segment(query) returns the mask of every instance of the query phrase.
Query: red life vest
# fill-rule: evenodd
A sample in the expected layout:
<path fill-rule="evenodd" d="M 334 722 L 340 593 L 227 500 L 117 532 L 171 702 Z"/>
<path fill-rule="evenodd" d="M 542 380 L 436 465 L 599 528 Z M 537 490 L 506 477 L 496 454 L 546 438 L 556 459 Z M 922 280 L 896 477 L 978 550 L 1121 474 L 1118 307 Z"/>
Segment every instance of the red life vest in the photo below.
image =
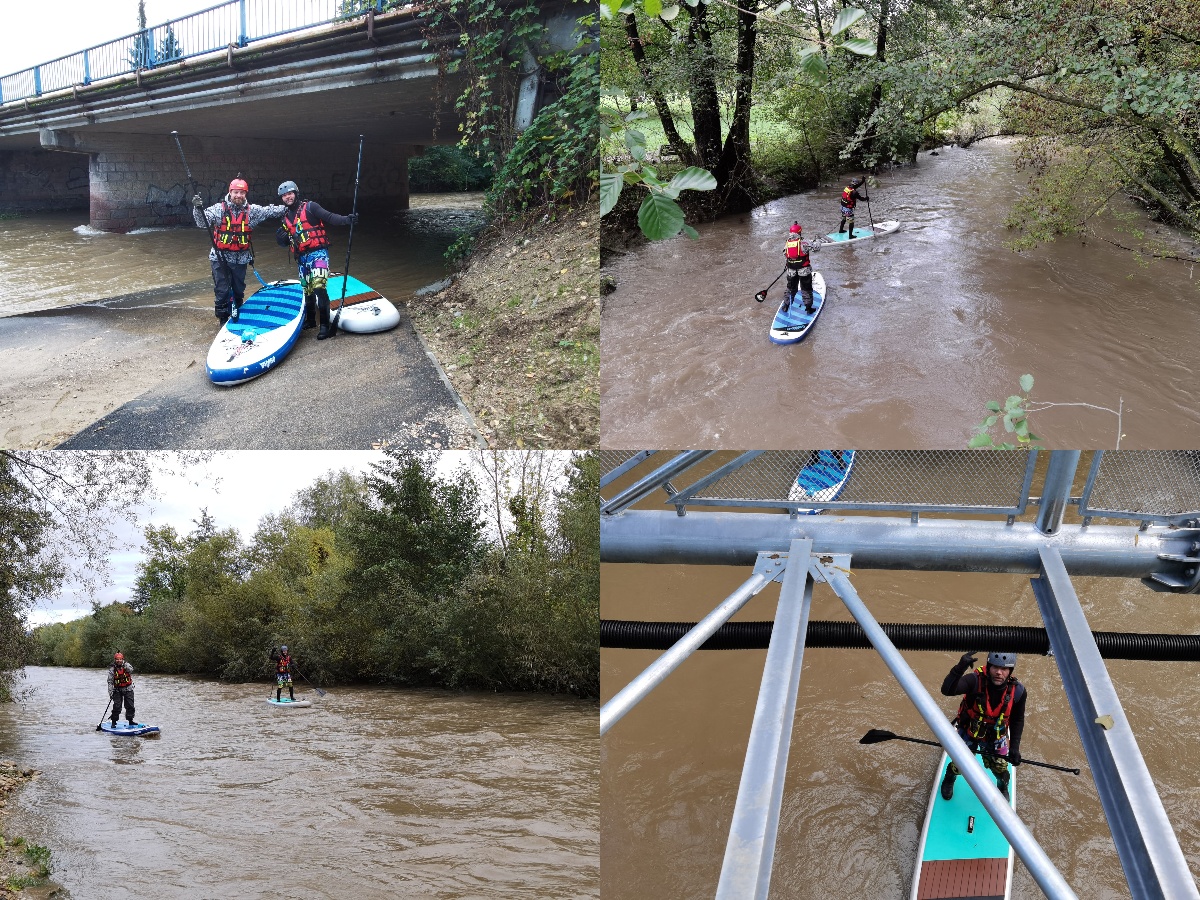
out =
<path fill-rule="evenodd" d="M 115 687 L 119 689 L 127 688 L 132 685 L 132 676 L 123 664 L 114 668 L 113 673 L 113 682 Z"/>
<path fill-rule="evenodd" d="M 841 200 L 841 205 L 854 210 L 857 201 L 856 188 L 848 186 L 843 189 Z"/>
<path fill-rule="evenodd" d="M 989 681 L 985 665 L 976 669 L 977 683 L 975 693 L 965 694 L 954 722 L 975 740 L 1000 742 L 1006 735 L 1018 684 L 1017 680 L 1010 675 L 1006 682 L 999 702 L 994 708 L 991 704 L 987 687 Z"/>
<path fill-rule="evenodd" d="M 277 661 L 277 674 L 288 674 L 290 670 L 290 663 L 291 659 L 290 655 L 281 655 Z"/>
<path fill-rule="evenodd" d="M 785 257 L 790 268 L 805 268 L 810 266 L 809 252 L 803 245 L 800 235 L 793 235 L 785 242 Z"/>
<path fill-rule="evenodd" d="M 307 212 L 309 201 L 302 201 L 295 217 L 291 219 L 285 214 L 283 224 L 289 233 L 294 251 L 298 256 L 313 250 L 325 248 L 329 246 L 326 235 L 326 231 L 322 223 L 311 223 L 307 216 Z"/>
<path fill-rule="evenodd" d="M 249 221 L 249 205 L 244 206 L 240 211 L 236 212 L 228 204 L 222 201 L 222 220 L 214 230 L 214 241 L 218 250 L 239 251 L 248 249 L 252 230 Z"/>

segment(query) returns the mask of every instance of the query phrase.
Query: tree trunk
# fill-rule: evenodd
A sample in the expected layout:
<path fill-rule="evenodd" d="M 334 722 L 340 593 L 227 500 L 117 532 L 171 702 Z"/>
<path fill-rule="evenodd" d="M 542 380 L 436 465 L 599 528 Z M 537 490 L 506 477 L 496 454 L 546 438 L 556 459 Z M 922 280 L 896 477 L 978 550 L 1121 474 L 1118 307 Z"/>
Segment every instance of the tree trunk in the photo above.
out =
<path fill-rule="evenodd" d="M 889 0 L 881 0 L 880 18 L 877 32 L 876 51 L 875 58 L 880 63 L 885 62 L 885 51 L 887 27 L 887 22 L 889 11 Z M 882 99 L 882 81 L 876 80 L 872 94 L 867 116 L 868 121 L 876 114 L 881 105 Z M 873 155 L 875 142 L 875 137 L 870 137 L 864 143 L 864 155 L 869 157 Z"/>
<path fill-rule="evenodd" d="M 718 190 L 723 192 L 725 197 L 724 208 L 727 212 L 749 209 L 754 205 L 750 142 L 750 119 L 757 33 L 757 13 L 738 8 L 738 45 L 736 67 L 735 105 L 731 124 L 717 168 L 713 173 L 718 183 Z"/>
<path fill-rule="evenodd" d="M 712 171 L 720 160 L 722 136 L 719 102 L 715 78 L 715 61 L 711 35 L 707 19 L 707 3 L 701 2 L 695 8 L 687 7 L 690 17 L 687 42 L 694 71 L 689 83 L 689 97 L 691 102 L 695 143 L 701 166 Z"/>
<path fill-rule="evenodd" d="M 642 77 L 647 93 L 656 107 L 660 121 L 663 127 L 665 136 L 670 145 L 675 148 L 682 161 L 689 165 L 694 164 L 694 157 L 689 144 L 682 139 L 678 132 L 666 99 L 662 92 L 653 85 L 649 65 L 645 55 L 644 46 L 638 32 L 635 16 L 628 13 L 625 17 L 625 28 L 631 51 Z"/>

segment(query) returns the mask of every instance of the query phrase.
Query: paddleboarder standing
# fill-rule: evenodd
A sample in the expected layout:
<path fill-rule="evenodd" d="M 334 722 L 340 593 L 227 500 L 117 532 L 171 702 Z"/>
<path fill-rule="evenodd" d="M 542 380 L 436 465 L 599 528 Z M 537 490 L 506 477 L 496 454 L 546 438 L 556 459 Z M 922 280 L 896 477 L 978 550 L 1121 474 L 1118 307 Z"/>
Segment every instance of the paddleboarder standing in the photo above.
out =
<path fill-rule="evenodd" d="M 838 231 L 839 235 L 848 229 L 848 239 L 854 239 L 854 223 L 856 203 L 860 200 L 869 201 L 869 196 L 859 193 L 858 189 L 864 185 L 865 179 L 861 176 L 855 176 L 842 191 L 840 199 L 841 220 Z"/>
<path fill-rule="evenodd" d="M 345 216 L 327 211 L 314 201 L 299 199 L 299 190 L 295 181 L 285 181 L 278 187 L 278 194 L 286 209 L 277 239 L 282 246 L 290 246 L 297 263 L 305 300 L 305 329 L 315 327 L 314 312 L 319 313 L 320 329 L 316 339 L 323 340 L 330 335 L 330 302 L 326 287 L 329 274 L 329 246 L 325 226 L 343 226 L 356 224 L 358 213 Z"/>
<path fill-rule="evenodd" d="M 1019 749 L 1023 731 L 1027 689 L 1012 675 L 1016 662 L 1016 654 L 1006 652 L 990 652 L 985 665 L 975 668 L 976 655 L 968 651 L 952 669 L 941 686 L 941 693 L 947 696 L 964 695 L 953 723 L 962 739 L 974 752 L 983 754 L 984 764 L 996 775 L 998 789 L 1008 799 L 1010 778 L 1008 764 L 1019 765 L 1021 760 Z M 942 798 L 952 799 L 955 778 L 960 771 L 952 761 L 941 784 Z"/>
<path fill-rule="evenodd" d="M 787 313 L 799 287 L 806 313 L 813 314 L 813 276 L 809 254 L 820 249 L 820 242 L 810 242 L 802 238 L 802 229 L 798 221 L 794 221 L 789 231 L 784 250 L 787 278 L 783 312 Z"/>
<path fill-rule="evenodd" d="M 295 700 L 293 684 L 291 674 L 291 657 L 285 644 L 278 648 L 271 648 L 270 657 L 275 665 L 277 684 L 276 701 L 281 700 L 282 689 L 286 686 L 291 700 Z"/>
<path fill-rule="evenodd" d="M 108 669 L 107 676 L 108 689 L 112 700 L 111 724 L 115 729 L 123 706 L 128 725 L 132 727 L 135 723 L 133 676 L 133 667 L 124 658 L 123 654 L 119 651 L 114 654 L 113 662 Z"/>
<path fill-rule="evenodd" d="M 287 209 L 281 205 L 261 206 L 247 203 L 248 183 L 240 178 L 230 181 L 228 192 L 224 200 L 205 209 L 203 197 L 198 193 L 192 199 L 194 219 L 198 227 L 211 229 L 213 241 L 209 254 L 214 285 L 215 303 L 215 314 L 223 326 L 231 317 L 235 319 L 245 296 L 246 267 L 253 262 L 251 234 L 254 227 L 268 219 L 281 217 Z"/>

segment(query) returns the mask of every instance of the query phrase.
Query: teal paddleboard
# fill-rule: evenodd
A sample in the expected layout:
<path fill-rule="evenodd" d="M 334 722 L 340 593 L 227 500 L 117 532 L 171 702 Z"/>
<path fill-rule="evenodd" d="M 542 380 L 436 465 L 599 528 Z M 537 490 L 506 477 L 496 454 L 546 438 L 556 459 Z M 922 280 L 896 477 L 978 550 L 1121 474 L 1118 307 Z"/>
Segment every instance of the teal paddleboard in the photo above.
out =
<path fill-rule="evenodd" d="M 944 751 L 935 778 L 920 840 L 910 900 L 932 900 L 936 898 L 955 898 L 959 900 L 1010 900 L 1014 855 L 1012 847 L 963 777 L 956 778 L 952 800 L 941 797 L 940 787 L 950 760 Z M 1010 804 L 1015 811 L 1016 789 L 1015 770 L 1010 766 Z M 995 776 L 985 768 L 995 791 Z"/>
<path fill-rule="evenodd" d="M 894 232 L 900 227 L 900 221 L 890 220 L 875 224 L 873 227 L 855 227 L 853 237 L 846 232 L 826 234 L 824 240 L 833 244 L 845 244 L 855 242 L 874 237 L 881 236 Z"/>

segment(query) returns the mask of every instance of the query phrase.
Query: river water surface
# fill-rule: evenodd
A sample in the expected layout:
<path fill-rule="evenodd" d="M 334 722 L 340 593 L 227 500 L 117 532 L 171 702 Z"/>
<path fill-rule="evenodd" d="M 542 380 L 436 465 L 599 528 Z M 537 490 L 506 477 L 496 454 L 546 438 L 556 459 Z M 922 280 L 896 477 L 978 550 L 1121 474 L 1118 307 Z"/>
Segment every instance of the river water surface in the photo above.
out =
<path fill-rule="evenodd" d="M 315 696 L 309 709 L 279 710 L 266 704 L 267 684 L 227 685 L 183 677 L 137 675 L 137 719 L 163 728 L 158 738 L 116 737 L 95 731 L 105 700 L 104 673 L 98 670 L 29 667 L 18 686 L 19 702 L 0 707 L 0 754 L 44 773 L 13 797 L 9 830 L 53 850 L 52 877 L 78 900 L 129 898 L 562 898 L 599 896 L 596 704 L 534 695 L 480 694 L 343 687 Z"/>
<path fill-rule="evenodd" d="M 611 448 L 746 446 L 773 448 L 818 445 L 901 448 L 964 447 L 989 402 L 1017 393 L 1021 374 L 1035 375 L 1034 399 L 1122 410 L 1122 447 L 1185 448 L 1200 446 L 1200 411 L 1194 391 L 1200 336 L 1200 282 L 1188 264 L 1168 261 L 1141 269 L 1130 254 L 1106 243 L 1068 238 L 1020 255 L 1006 249 L 1004 221 L 1024 185 L 1011 143 L 998 139 L 921 156 L 918 165 L 883 175 L 871 193 L 873 220 L 901 220 L 899 233 L 846 246 L 825 248 L 812 258 L 830 288 L 829 303 L 807 340 L 796 346 L 773 346 L 766 335 L 784 285 L 778 281 L 763 305 L 752 298 L 781 272 L 782 247 L 788 226 L 798 218 L 809 237 L 837 229 L 839 185 L 779 200 L 748 213 L 701 225 L 699 241 L 681 238 L 639 250 L 611 264 L 619 289 L 605 300 L 602 329 L 602 445 Z M 1036 414 L 1033 429 L 1053 447 L 1114 447 L 1118 436 L 1116 414 L 1080 406 L 1059 406 Z"/>

